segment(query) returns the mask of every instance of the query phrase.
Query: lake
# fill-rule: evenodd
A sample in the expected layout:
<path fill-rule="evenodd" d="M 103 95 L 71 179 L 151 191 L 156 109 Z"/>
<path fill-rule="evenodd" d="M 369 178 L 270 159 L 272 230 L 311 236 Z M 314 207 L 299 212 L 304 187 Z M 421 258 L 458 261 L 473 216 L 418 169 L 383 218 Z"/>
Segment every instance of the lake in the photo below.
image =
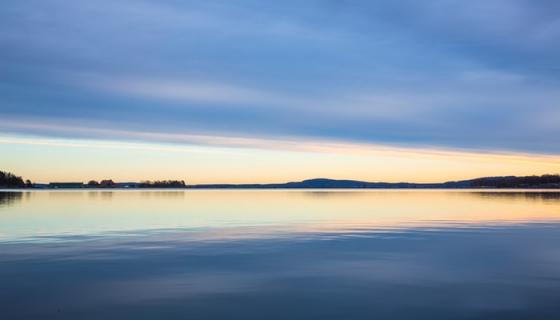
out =
<path fill-rule="evenodd" d="M 5 319 L 560 319 L 560 193 L 551 191 L 433 190 L 126 190 L 51 191 L 0 192 L 0 315 Z"/>

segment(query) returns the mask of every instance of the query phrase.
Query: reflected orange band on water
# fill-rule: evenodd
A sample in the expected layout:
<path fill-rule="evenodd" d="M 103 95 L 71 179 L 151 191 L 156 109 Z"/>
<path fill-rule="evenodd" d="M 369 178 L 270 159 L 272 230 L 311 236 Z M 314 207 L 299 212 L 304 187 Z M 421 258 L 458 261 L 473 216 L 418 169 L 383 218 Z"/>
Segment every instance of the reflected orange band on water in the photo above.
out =
<path fill-rule="evenodd" d="M 4 194 L 0 206 L 0 238 L 4 240 L 31 239 L 38 236 L 61 235 L 89 235 L 110 232 L 160 231 L 171 229 L 205 230 L 204 237 L 210 238 L 247 237 L 262 237 L 292 233 L 321 232 L 355 232 L 376 230 L 380 232 L 419 227 L 482 227 L 486 225 L 498 226 L 502 224 L 547 222 L 560 220 L 560 193 L 551 191 L 409 190 L 311 190 L 301 191 L 261 190 L 131 191 L 38 191 Z"/>

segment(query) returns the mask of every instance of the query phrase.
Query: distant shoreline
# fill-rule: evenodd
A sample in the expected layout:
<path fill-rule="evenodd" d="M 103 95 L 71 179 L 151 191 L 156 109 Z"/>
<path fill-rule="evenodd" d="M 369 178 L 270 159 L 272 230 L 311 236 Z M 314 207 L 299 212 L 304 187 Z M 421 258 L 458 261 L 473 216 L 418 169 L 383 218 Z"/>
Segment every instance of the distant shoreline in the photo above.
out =
<path fill-rule="evenodd" d="M 350 191 L 373 191 L 377 190 L 382 191 L 465 191 L 486 191 L 490 192 L 495 191 L 504 191 L 545 192 L 560 192 L 560 187 L 526 187 L 504 188 L 471 187 L 463 188 L 425 188 L 421 187 L 415 188 L 263 188 L 205 188 L 194 188 L 190 187 L 182 188 L 123 188 L 119 187 L 111 188 L 8 188 L 0 187 L 0 192 L 26 192 L 43 191 L 47 192 L 52 191 L 83 191 L 100 192 L 123 191 L 211 191 L 260 191 L 258 190 L 267 191 Z"/>
<path fill-rule="evenodd" d="M 172 180 L 137 182 L 114 182 L 110 180 L 104 180 L 100 183 L 91 180 L 87 185 L 81 182 L 52 182 L 48 184 L 30 184 L 14 186 L 0 186 L 0 188 L 19 189 L 24 190 L 35 189 L 58 190 L 109 190 L 113 189 L 134 190 L 161 189 L 202 190 L 206 189 L 219 190 L 235 190 L 243 189 L 250 190 L 265 189 L 269 190 L 280 189 L 286 190 L 293 189 L 428 189 L 545 189 L 560 189 L 560 175 L 543 175 L 541 176 L 525 176 L 521 177 L 513 176 L 487 177 L 473 179 L 438 183 L 382 182 L 372 182 L 353 180 L 341 180 L 322 178 L 311 179 L 295 182 L 260 184 L 187 184 L 183 181 Z"/>

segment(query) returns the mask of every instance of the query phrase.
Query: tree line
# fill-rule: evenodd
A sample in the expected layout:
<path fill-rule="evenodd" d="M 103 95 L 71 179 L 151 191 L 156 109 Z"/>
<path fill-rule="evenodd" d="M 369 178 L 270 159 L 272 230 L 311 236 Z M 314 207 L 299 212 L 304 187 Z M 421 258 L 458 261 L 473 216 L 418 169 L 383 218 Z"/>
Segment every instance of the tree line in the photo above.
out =
<path fill-rule="evenodd" d="M 159 180 L 155 181 L 144 181 L 140 183 L 139 183 L 138 187 L 143 188 L 185 188 L 186 186 L 185 181 L 181 180 Z"/>
<path fill-rule="evenodd" d="M 124 184 L 129 187 L 144 188 L 186 188 L 186 183 L 182 180 L 161 180 L 151 181 L 147 180 L 139 183 L 134 183 Z M 123 184 L 119 184 L 110 179 L 102 180 L 99 182 L 95 180 L 92 180 L 87 183 L 86 187 L 97 188 L 110 188 L 121 187 Z"/>
<path fill-rule="evenodd" d="M 0 187 L 15 188 L 20 188 L 33 187 L 33 183 L 29 180 L 24 181 L 22 177 L 18 176 L 15 175 L 9 172 L 0 171 Z"/>
<path fill-rule="evenodd" d="M 499 188 L 533 188 L 560 187 L 560 175 L 556 174 L 555 175 L 547 174 L 548 175 L 534 176 L 526 176 L 518 177 L 514 176 L 498 177 L 492 177 L 475 179 L 471 181 L 471 186 L 474 187 Z"/>

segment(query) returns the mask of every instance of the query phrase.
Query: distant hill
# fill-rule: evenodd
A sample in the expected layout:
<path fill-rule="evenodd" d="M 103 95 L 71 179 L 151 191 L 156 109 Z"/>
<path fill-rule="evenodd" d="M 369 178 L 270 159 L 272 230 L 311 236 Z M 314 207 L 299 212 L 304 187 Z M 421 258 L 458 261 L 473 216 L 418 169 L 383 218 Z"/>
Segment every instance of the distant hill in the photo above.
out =
<path fill-rule="evenodd" d="M 369 182 L 353 180 L 340 180 L 321 178 L 305 180 L 298 182 L 291 182 L 275 184 L 201 184 L 188 186 L 189 188 L 200 189 L 411 189 L 415 188 L 432 189 L 480 188 L 560 188 L 560 175 L 544 175 L 542 176 L 533 176 L 517 177 L 513 176 L 491 177 L 487 177 L 468 180 L 452 181 L 441 183 L 418 183 L 400 182 L 396 183 L 380 182 Z"/>

